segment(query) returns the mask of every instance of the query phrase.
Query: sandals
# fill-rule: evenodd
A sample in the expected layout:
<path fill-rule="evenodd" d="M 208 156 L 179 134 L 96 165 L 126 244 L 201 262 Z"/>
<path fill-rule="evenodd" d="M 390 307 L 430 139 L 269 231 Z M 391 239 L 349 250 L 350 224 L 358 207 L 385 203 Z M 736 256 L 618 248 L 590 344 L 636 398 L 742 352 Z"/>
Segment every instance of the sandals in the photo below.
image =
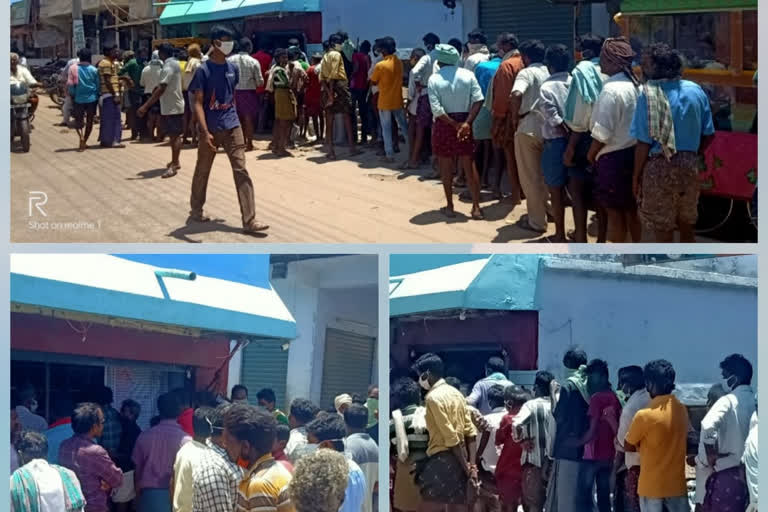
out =
<path fill-rule="evenodd" d="M 518 228 L 525 230 L 530 231 L 541 234 L 546 233 L 547 230 L 545 229 L 534 228 L 534 227 L 530 225 L 528 217 L 524 216 L 518 220 L 515 224 Z M 512 222 L 506 221 L 510 224 Z"/>
<path fill-rule="evenodd" d="M 485 220 L 484 214 L 481 208 L 480 210 L 472 212 L 471 217 L 474 220 Z"/>
<path fill-rule="evenodd" d="M 164 179 L 173 177 L 177 175 L 179 170 L 182 169 L 180 165 L 169 164 L 165 173 L 160 176 Z"/>
<path fill-rule="evenodd" d="M 243 227 L 243 234 L 254 234 L 259 233 L 265 231 L 269 229 L 269 225 L 261 223 L 255 220 L 253 220 L 247 225 Z"/>
<path fill-rule="evenodd" d="M 201 212 L 200 213 L 190 212 L 190 214 L 189 218 L 194 221 L 196 222 L 205 223 L 211 221 L 210 217 L 206 216 Z"/>

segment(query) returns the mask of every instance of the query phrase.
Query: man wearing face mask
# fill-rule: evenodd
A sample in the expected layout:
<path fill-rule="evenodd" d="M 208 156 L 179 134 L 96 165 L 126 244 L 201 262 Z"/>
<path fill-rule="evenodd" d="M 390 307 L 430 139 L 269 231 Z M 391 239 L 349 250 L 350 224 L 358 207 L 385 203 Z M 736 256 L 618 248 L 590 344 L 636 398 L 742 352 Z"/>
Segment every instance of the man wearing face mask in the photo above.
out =
<path fill-rule="evenodd" d="M 617 457 L 622 459 L 615 464 L 619 470 L 617 476 L 617 495 L 619 489 L 623 489 L 623 511 L 628 512 L 640 512 L 639 497 L 637 493 L 637 486 L 640 474 L 640 454 L 630 452 L 624 453 L 624 443 L 631 424 L 638 412 L 649 405 L 651 398 L 645 387 L 642 368 L 638 366 L 630 366 L 619 369 L 619 388 L 623 393 L 626 400 L 620 418 L 616 441 Z"/>
<path fill-rule="evenodd" d="M 321 449 L 329 449 L 341 453 L 345 453 L 345 444 L 344 439 L 347 433 L 345 423 L 341 416 L 330 414 L 316 419 L 307 425 L 308 441 L 311 450 L 304 452 L 307 454 L 314 450 Z M 364 510 L 370 510 L 370 507 L 364 507 L 367 494 L 367 484 L 364 474 L 359 466 L 352 459 L 348 458 L 349 471 L 347 488 L 342 506 L 338 512 L 360 512 Z"/>
<path fill-rule="evenodd" d="M 741 354 L 734 354 L 725 358 L 720 364 L 722 376 L 721 384 L 728 394 L 717 401 L 702 421 L 701 437 L 706 449 L 707 465 L 715 470 L 707 482 L 707 491 L 702 508 L 703 512 L 728 512 L 745 510 L 748 505 L 749 499 L 742 461 L 746 439 L 749 433 L 750 421 L 756 409 L 756 403 L 751 385 L 753 370 L 751 363 Z"/>
<path fill-rule="evenodd" d="M 36 399 L 36 392 L 33 386 L 29 385 L 22 388 L 19 394 L 19 401 L 16 410 L 19 422 L 23 430 L 29 430 L 42 433 L 46 431 L 48 427 L 47 421 L 41 416 L 35 413 L 38 407 L 38 403 Z"/>
<path fill-rule="evenodd" d="M 292 476 L 288 470 L 274 459 L 271 452 L 276 440 L 277 420 L 266 410 L 244 404 L 235 404 L 228 409 L 224 415 L 224 445 L 231 461 L 244 460 L 248 467 L 245 472 L 245 476 L 238 486 L 236 511 L 240 512 L 261 511 L 270 510 L 280 512 L 292 512 L 293 508 L 288 493 Z"/>
<path fill-rule="evenodd" d="M 428 392 L 425 399 L 426 417 L 426 424 L 429 435 L 427 458 L 416 470 L 416 481 L 420 488 L 423 501 L 422 510 L 426 512 L 440 512 L 447 508 L 448 512 L 464 512 L 470 500 L 470 487 L 475 488 L 474 495 L 478 486 L 478 470 L 476 464 L 476 441 L 477 433 L 472 421 L 468 407 L 463 395 L 445 382 L 443 361 L 436 354 L 428 353 L 420 357 L 413 366 L 413 370 L 419 377 L 419 385 Z"/>
<path fill-rule="evenodd" d="M 219 146 L 223 146 L 231 163 L 242 217 L 243 233 L 252 235 L 267 230 L 269 226 L 256 220 L 253 183 L 246 168 L 245 153 L 245 140 L 235 106 L 234 93 L 239 80 L 239 72 L 237 66 L 227 60 L 234 47 L 233 32 L 225 27 L 217 26 L 212 29 L 211 36 L 213 43 L 210 58 L 201 65 L 189 87 L 189 93 L 194 94 L 194 107 L 199 126 L 200 135 L 196 165 L 192 185 L 190 218 L 198 222 L 206 222 L 210 220 L 203 212 L 211 168 Z"/>
<path fill-rule="evenodd" d="M 639 453 L 641 466 L 638 487 L 641 512 L 662 512 L 665 508 L 669 512 L 690 512 L 690 506 L 688 501 L 685 468 L 689 420 L 687 408 L 673 395 L 676 374 L 671 362 L 664 360 L 656 360 L 648 363 L 644 369 L 644 378 L 646 387 L 652 400 L 647 408 L 640 410 L 635 416 L 624 441 L 625 453 Z"/>

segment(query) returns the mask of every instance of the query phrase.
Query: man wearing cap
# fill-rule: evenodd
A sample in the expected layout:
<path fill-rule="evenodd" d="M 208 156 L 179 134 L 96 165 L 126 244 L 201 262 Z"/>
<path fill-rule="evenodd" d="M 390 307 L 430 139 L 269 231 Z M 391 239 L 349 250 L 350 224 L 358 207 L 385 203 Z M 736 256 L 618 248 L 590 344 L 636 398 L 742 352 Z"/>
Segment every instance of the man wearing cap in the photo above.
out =
<path fill-rule="evenodd" d="M 431 109 L 435 122 L 432 133 L 433 154 L 437 157 L 447 203 L 446 207 L 441 210 L 449 219 L 455 217 L 453 201 L 453 161 L 456 157 L 465 174 L 471 194 L 473 205 L 471 215 L 474 220 L 483 220 L 483 214 L 479 204 L 480 191 L 478 174 L 473 159 L 474 146 L 471 127 L 482 106 L 484 96 L 474 73 L 459 67 L 460 59 L 458 52 L 453 46 L 445 44 L 437 44 L 434 53 L 440 70 L 431 76 L 428 83 L 428 95 Z"/>
<path fill-rule="evenodd" d="M 348 407 L 352 405 L 353 401 L 351 396 L 345 393 L 340 395 L 335 398 L 334 403 L 334 407 L 340 416 L 344 416 L 344 413 Z"/>

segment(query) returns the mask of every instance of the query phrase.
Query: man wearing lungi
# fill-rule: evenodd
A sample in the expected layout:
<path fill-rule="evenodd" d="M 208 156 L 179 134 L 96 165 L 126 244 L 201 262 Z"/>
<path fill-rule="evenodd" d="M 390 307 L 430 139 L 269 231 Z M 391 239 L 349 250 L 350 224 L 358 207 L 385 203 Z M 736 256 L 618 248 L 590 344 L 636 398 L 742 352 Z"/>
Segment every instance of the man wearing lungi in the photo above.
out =
<path fill-rule="evenodd" d="M 427 429 L 429 433 L 429 442 L 427 450 L 427 459 L 417 466 L 416 481 L 421 490 L 422 502 L 420 512 L 466 512 L 468 507 L 477 495 L 478 481 L 478 470 L 476 464 L 476 433 L 464 396 L 455 388 L 447 384 L 444 378 L 444 364 L 437 354 L 428 353 L 420 357 L 413 366 L 413 370 L 419 377 L 419 385 L 427 391 L 425 401 Z"/>
<path fill-rule="evenodd" d="M 483 94 L 474 73 L 459 67 L 460 59 L 459 53 L 452 45 L 438 44 L 435 49 L 435 54 L 440 70 L 430 77 L 428 84 L 428 96 L 432 113 L 435 120 L 432 133 L 433 154 L 437 157 L 447 203 L 442 212 L 449 218 L 455 217 L 453 201 L 453 161 L 457 158 L 465 176 L 471 193 L 473 205 L 471 215 L 474 220 L 484 219 L 479 203 L 480 192 L 479 177 L 474 161 L 474 143 L 471 127 L 483 104 Z"/>

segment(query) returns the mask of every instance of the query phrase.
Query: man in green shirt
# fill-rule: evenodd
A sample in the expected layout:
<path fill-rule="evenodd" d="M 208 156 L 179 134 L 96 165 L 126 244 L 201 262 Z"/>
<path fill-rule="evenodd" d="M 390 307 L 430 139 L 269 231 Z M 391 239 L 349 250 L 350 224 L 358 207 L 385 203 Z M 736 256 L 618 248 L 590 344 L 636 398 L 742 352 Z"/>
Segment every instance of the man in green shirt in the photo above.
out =
<path fill-rule="evenodd" d="M 137 110 L 142 104 L 144 91 L 140 84 L 143 67 L 138 61 L 133 51 L 125 51 L 123 58 L 125 63 L 118 73 L 119 76 L 127 81 L 127 93 L 128 99 L 127 106 L 127 122 L 131 130 L 131 140 L 136 140 L 141 136 L 143 120 L 137 116 Z"/>
<path fill-rule="evenodd" d="M 276 408 L 276 396 L 274 391 L 268 387 L 259 391 L 257 395 L 258 404 L 273 414 L 278 423 L 289 425 L 288 417 L 283 412 Z"/>

